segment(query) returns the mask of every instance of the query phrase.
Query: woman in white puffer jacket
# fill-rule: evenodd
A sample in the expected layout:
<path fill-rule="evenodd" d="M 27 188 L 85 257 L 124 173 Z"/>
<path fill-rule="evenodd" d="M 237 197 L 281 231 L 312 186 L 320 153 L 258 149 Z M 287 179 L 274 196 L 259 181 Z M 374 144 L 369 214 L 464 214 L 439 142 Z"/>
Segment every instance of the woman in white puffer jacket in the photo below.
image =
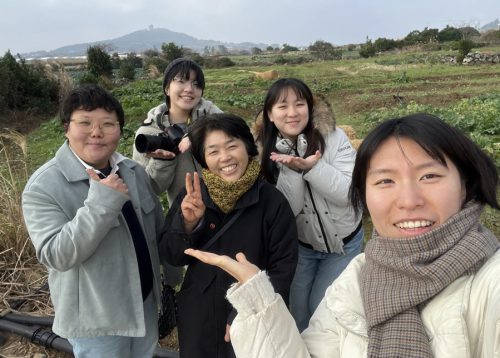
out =
<path fill-rule="evenodd" d="M 364 253 L 357 257 L 331 286 L 311 319 L 308 327 L 300 336 L 279 295 L 275 294 L 264 272 L 260 272 L 239 253 L 236 260 L 193 250 L 188 253 L 206 262 L 217 265 L 232 274 L 241 283 L 228 290 L 228 299 L 239 312 L 231 327 L 231 340 L 238 357 L 500 357 L 500 255 L 498 239 L 478 221 L 485 204 L 500 210 L 496 195 L 499 178 L 494 164 L 474 143 L 459 131 L 435 117 L 423 113 L 384 122 L 369 134 L 358 151 L 350 194 L 354 206 L 363 206 L 370 214 L 374 227 L 374 235 L 367 245 Z"/>

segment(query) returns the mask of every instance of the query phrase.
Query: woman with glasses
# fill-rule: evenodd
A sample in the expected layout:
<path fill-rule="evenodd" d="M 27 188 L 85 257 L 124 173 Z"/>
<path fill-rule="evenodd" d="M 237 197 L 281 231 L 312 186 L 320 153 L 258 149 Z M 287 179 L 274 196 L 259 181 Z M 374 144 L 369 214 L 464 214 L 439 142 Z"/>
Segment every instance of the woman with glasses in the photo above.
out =
<path fill-rule="evenodd" d="M 152 187 L 158 195 L 166 191 L 169 203 L 173 202 L 185 183 L 185 175 L 189 172 L 201 172 L 201 168 L 190 153 L 190 143 L 187 136 L 182 137 L 187 132 L 188 126 L 199 118 L 208 114 L 222 112 L 217 106 L 202 97 L 205 86 L 205 79 L 201 67 L 193 61 L 187 58 L 178 58 L 169 63 L 165 71 L 162 89 L 165 96 L 165 102 L 151 109 L 148 113 L 146 119 L 136 133 L 136 137 L 141 134 L 150 135 L 156 135 L 168 132 L 173 126 L 183 139 L 178 145 L 170 150 L 158 149 L 151 152 L 140 153 L 135 144 L 133 150 L 133 159 L 140 163 L 146 170 L 151 179 Z"/>
<path fill-rule="evenodd" d="M 136 133 L 136 142 L 138 136 L 149 135 L 166 135 L 175 143 L 173 148 L 142 152 L 134 144 L 133 151 L 133 159 L 145 168 L 150 178 L 153 189 L 158 196 L 166 191 L 169 204 L 171 206 L 177 195 L 184 186 L 186 173 L 196 172 L 201 173 L 201 167 L 191 154 L 189 137 L 186 136 L 189 125 L 207 114 L 223 112 L 216 106 L 202 97 L 205 86 L 205 80 L 203 72 L 200 66 L 189 58 L 178 58 L 169 63 L 164 73 L 162 91 L 165 96 L 165 102 L 149 110 L 147 117 Z M 177 286 L 182 280 L 183 269 L 179 267 L 173 267 L 166 262 L 162 262 L 165 271 L 164 283 L 173 287 Z"/>
<path fill-rule="evenodd" d="M 140 165 L 116 152 L 124 122 L 124 113 L 121 105 L 113 96 L 99 86 L 89 85 L 72 90 L 61 104 L 60 116 L 66 139 L 53 158 L 41 167 L 30 177 L 22 196 L 22 205 L 25 222 L 39 261 L 48 268 L 50 293 L 55 312 L 53 331 L 71 342 L 75 357 L 151 357 L 158 341 L 158 314 L 160 275 L 157 242 L 164 224 L 163 210 L 145 171 Z"/>

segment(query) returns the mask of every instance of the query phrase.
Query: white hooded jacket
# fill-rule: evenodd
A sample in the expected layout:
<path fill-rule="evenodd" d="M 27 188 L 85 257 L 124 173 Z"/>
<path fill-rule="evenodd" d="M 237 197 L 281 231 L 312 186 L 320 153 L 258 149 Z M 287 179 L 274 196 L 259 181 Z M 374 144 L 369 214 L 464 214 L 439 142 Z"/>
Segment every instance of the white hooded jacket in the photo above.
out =
<path fill-rule="evenodd" d="M 355 231 L 361 220 L 361 214 L 355 212 L 350 203 L 348 195 L 355 160 L 356 152 L 344 131 L 336 126 L 334 116 L 328 103 L 319 97 L 315 97 L 314 122 L 315 126 L 324 137 L 326 146 L 324 153 L 316 165 L 306 173 L 299 173 L 283 165 L 279 166 L 279 174 L 276 186 L 285 196 L 288 200 L 296 217 L 299 238 L 301 242 L 311 245 L 313 249 L 322 252 L 328 252 L 343 253 L 343 244 L 342 240 Z M 259 115 L 252 129 L 259 143 L 258 133 L 262 124 L 263 117 Z M 310 187 L 312 198 L 308 191 Z M 322 235 L 324 231 L 326 238 Z"/>

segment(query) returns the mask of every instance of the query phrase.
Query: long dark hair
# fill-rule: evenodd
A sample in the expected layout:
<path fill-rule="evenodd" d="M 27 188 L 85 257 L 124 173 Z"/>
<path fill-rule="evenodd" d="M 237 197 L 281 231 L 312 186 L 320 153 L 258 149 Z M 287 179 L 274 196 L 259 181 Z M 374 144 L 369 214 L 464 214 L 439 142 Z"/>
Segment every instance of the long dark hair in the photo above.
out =
<path fill-rule="evenodd" d="M 381 123 L 366 136 L 358 150 L 354 167 L 349 195 L 353 207 L 357 209 L 361 207 L 367 211 L 366 198 L 366 179 L 371 159 L 380 146 L 389 138 L 405 138 L 413 140 L 431 157 L 446 166 L 445 156 L 455 165 L 466 188 L 466 194 L 465 203 L 473 199 L 483 204 L 487 204 L 496 209 L 500 209 L 496 196 L 496 191 L 499 181 L 497 170 L 493 162 L 475 143 L 459 130 L 449 125 L 439 118 L 425 113 L 419 113 L 400 118 L 392 119 Z"/>
<path fill-rule="evenodd" d="M 269 159 L 271 152 L 276 151 L 275 146 L 279 131 L 270 119 L 269 114 L 276 103 L 285 96 L 288 89 L 292 89 L 295 93 L 297 98 L 305 100 L 308 106 L 309 121 L 303 131 L 307 141 L 308 146 L 304 157 L 310 156 L 319 150 L 323 153 L 325 148 L 325 141 L 322 135 L 314 126 L 314 101 L 312 92 L 308 86 L 301 80 L 294 78 L 283 78 L 274 82 L 269 89 L 266 95 L 262 111 L 263 122 L 256 140 L 261 142 L 263 148 L 261 158 L 261 172 L 264 179 L 269 182 L 275 184 L 277 180 L 277 167 L 275 163 Z"/>

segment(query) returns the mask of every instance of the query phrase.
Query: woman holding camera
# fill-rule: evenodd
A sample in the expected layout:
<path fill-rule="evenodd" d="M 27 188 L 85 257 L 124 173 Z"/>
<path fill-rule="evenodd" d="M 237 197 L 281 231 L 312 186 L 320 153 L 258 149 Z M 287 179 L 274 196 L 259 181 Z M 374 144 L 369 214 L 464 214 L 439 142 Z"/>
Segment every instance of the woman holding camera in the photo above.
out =
<path fill-rule="evenodd" d="M 297 262 L 297 232 L 293 213 L 287 200 L 274 186 L 259 179 L 260 167 L 255 158 L 257 151 L 250 129 L 242 118 L 228 114 L 212 114 L 194 123 L 189 132 L 193 154 L 203 168 L 201 177 L 195 172 L 186 174 L 186 189 L 181 192 L 171 207 L 167 219 L 168 228 L 160 243 L 160 255 L 175 265 L 188 265 L 183 285 L 177 296 L 180 356 L 192 358 L 219 357 L 235 357 L 230 343 L 229 328 L 236 313 L 225 297 L 226 291 L 235 280 L 224 272 L 186 255 L 183 250 L 191 248 L 207 250 L 222 255 L 234 256 L 237 252 L 244 251 L 252 262 L 267 272 L 274 288 L 287 303 L 290 286 Z"/>
<path fill-rule="evenodd" d="M 186 135 L 188 127 L 191 123 L 208 114 L 222 112 L 219 108 L 209 101 L 202 98 L 205 82 L 203 71 L 198 64 L 187 58 L 179 58 L 170 62 L 165 71 L 163 83 L 163 91 L 165 95 L 165 102 L 151 109 L 148 113 L 146 119 L 136 133 L 136 145 L 138 137 L 144 141 L 144 135 L 151 136 L 163 136 L 162 141 L 170 144 L 164 149 L 158 149 L 144 152 L 142 148 L 133 147 L 133 159 L 143 166 L 149 176 L 153 190 L 158 196 L 166 191 L 169 204 L 170 206 L 184 185 L 186 172 L 201 172 L 201 168 L 190 152 L 190 141 Z M 183 270 L 169 265 L 167 262 L 162 262 L 165 274 L 164 284 L 176 287 L 182 280 Z"/>
<path fill-rule="evenodd" d="M 204 115 L 223 112 L 210 101 L 202 99 L 205 83 L 203 71 L 198 64 L 187 58 L 178 58 L 169 63 L 165 71 L 163 83 L 163 90 L 165 94 L 165 102 L 151 109 L 148 113 L 146 119 L 136 133 L 136 137 L 141 134 L 156 136 L 160 134 L 171 140 L 173 147 L 141 153 L 135 144 L 133 150 L 133 158 L 143 166 L 150 177 L 153 189 L 158 195 L 166 191 L 169 203 L 172 203 L 184 184 L 185 176 L 187 172 L 199 171 L 202 170 L 190 154 L 190 142 L 185 134 L 189 125 Z"/>

